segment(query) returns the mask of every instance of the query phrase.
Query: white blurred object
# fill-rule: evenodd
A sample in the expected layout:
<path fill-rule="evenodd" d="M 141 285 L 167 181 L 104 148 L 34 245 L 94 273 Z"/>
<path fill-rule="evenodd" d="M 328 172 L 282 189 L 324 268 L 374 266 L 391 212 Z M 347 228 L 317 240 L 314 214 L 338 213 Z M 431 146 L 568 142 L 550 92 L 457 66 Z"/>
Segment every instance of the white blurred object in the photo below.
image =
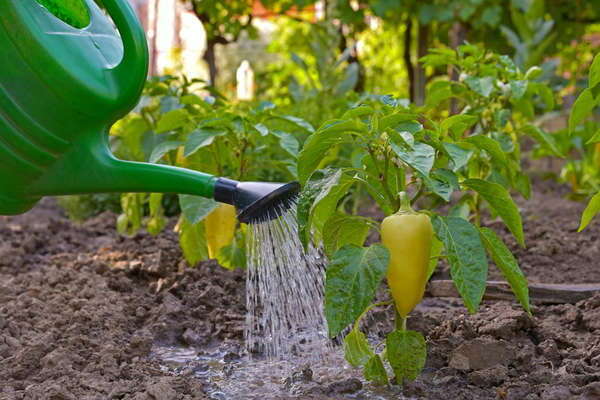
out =
<path fill-rule="evenodd" d="M 238 100 L 248 101 L 254 99 L 254 72 L 251 67 L 249 62 L 247 60 L 243 60 L 240 65 L 236 72 L 237 92 L 237 96 Z"/>
<path fill-rule="evenodd" d="M 315 16 L 316 20 L 320 21 L 324 19 L 325 19 L 325 15 L 326 9 L 325 11 L 326 6 L 324 1 L 322 0 L 316 2 L 315 7 Z"/>

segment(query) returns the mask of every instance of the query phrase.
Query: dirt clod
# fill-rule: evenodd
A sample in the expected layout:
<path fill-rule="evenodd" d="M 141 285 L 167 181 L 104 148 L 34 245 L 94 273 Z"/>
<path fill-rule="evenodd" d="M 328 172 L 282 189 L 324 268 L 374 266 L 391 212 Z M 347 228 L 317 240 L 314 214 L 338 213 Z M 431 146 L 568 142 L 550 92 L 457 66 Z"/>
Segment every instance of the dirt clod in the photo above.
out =
<path fill-rule="evenodd" d="M 507 342 L 488 339 L 482 339 L 478 338 L 460 345 L 453 353 L 450 361 L 449 366 L 456 369 L 465 371 L 470 370 L 481 370 L 500 365 L 505 365 L 514 359 L 514 352 Z"/>

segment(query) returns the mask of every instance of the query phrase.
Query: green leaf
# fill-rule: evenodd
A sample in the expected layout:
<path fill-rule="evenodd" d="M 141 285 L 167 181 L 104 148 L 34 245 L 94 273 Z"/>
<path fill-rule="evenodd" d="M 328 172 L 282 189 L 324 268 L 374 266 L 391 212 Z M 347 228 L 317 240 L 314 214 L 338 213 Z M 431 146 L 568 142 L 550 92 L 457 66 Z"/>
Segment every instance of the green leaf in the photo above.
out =
<path fill-rule="evenodd" d="M 512 198 L 506 188 L 499 184 L 479 179 L 468 179 L 463 182 L 463 185 L 477 192 L 487 201 L 494 211 L 498 214 L 515 237 L 518 243 L 523 247 L 525 246 L 521 215 Z"/>
<path fill-rule="evenodd" d="M 600 193 L 596 193 L 591 199 L 584 211 L 582 215 L 580 225 L 578 229 L 578 233 L 579 232 L 583 231 L 589 224 L 595 216 L 600 210 Z"/>
<path fill-rule="evenodd" d="M 220 265 L 228 269 L 233 270 L 237 268 L 246 268 L 247 259 L 246 258 L 246 248 L 245 235 L 238 229 L 231 244 L 222 248 L 217 255 L 217 260 Z"/>
<path fill-rule="evenodd" d="M 415 121 L 417 117 L 415 114 L 401 113 L 395 113 L 382 117 L 379 122 L 379 130 L 383 132 L 388 128 L 393 129 L 397 128 L 399 124 L 411 121 L 419 125 L 422 130 L 422 125 Z"/>
<path fill-rule="evenodd" d="M 467 194 L 456 204 L 452 206 L 448 212 L 448 216 L 455 217 L 459 217 L 464 219 L 468 221 L 470 214 L 470 209 L 469 202 L 471 199 L 471 195 Z"/>
<path fill-rule="evenodd" d="M 469 160 L 473 153 L 473 151 L 464 148 L 458 145 L 451 143 L 443 143 L 442 145 L 451 158 L 453 165 L 452 170 L 456 172 L 457 171 L 468 163 Z"/>
<path fill-rule="evenodd" d="M 439 196 L 447 202 L 449 202 L 454 191 L 454 190 L 459 189 L 458 178 L 452 171 L 444 169 L 437 169 L 432 171 L 429 177 L 420 177 L 423 179 L 426 186 L 429 190 Z"/>
<path fill-rule="evenodd" d="M 500 32 L 504 35 L 508 42 L 513 48 L 518 49 L 523 48 L 523 45 L 519 37 L 514 31 L 504 25 L 500 27 Z"/>
<path fill-rule="evenodd" d="M 543 131 L 539 127 L 532 125 L 527 125 L 522 128 L 522 130 L 525 134 L 529 135 L 539 142 L 542 147 L 548 150 L 553 154 L 559 157 L 564 157 L 557 144 L 553 136 Z"/>
<path fill-rule="evenodd" d="M 482 299 L 485 290 L 488 268 L 488 264 L 484 247 L 481 241 L 477 228 L 464 219 L 457 217 L 445 217 L 436 215 L 431 219 L 437 236 L 443 243 L 451 269 L 451 275 L 455 285 L 470 313 L 475 313 Z"/>
<path fill-rule="evenodd" d="M 336 208 L 339 201 L 347 192 L 354 180 L 343 172 L 345 170 L 339 169 L 327 176 L 321 182 L 321 187 L 313 202 L 310 212 L 309 225 L 316 228 L 320 232 L 322 232 L 323 226 L 329 217 L 334 214 Z"/>
<path fill-rule="evenodd" d="M 555 106 L 555 102 L 554 93 L 551 88 L 544 84 L 538 83 L 530 83 L 530 85 L 534 85 L 535 91 L 540 97 L 544 103 L 547 110 L 552 110 Z"/>
<path fill-rule="evenodd" d="M 378 354 L 374 354 L 368 361 L 365 365 L 363 372 L 365 379 L 374 383 L 377 385 L 384 386 L 389 384 L 387 373 L 384 366 L 380 356 Z"/>
<path fill-rule="evenodd" d="M 207 108 L 208 104 L 206 101 L 205 101 L 200 97 L 194 94 L 189 94 L 191 95 L 186 95 L 181 97 L 179 102 L 183 105 L 198 105 Z"/>
<path fill-rule="evenodd" d="M 180 246 L 183 252 L 185 258 L 189 265 L 194 266 L 199 262 L 208 258 L 208 250 L 207 248 L 203 223 L 193 224 L 189 223 L 186 218 L 181 217 L 179 223 L 179 236 Z"/>
<path fill-rule="evenodd" d="M 156 129 L 156 133 L 163 133 L 177 129 L 183 127 L 188 121 L 189 113 L 184 109 L 175 109 L 168 112 L 162 115 L 158 121 Z"/>
<path fill-rule="evenodd" d="M 530 80 L 534 80 L 540 77 L 543 73 L 543 69 L 538 66 L 531 66 L 527 71 L 525 75 L 525 79 Z"/>
<path fill-rule="evenodd" d="M 342 115 L 342 119 L 346 119 L 359 118 L 369 115 L 374 112 L 374 109 L 370 106 L 365 105 L 361 105 L 359 106 L 348 110 Z"/>
<path fill-rule="evenodd" d="M 435 161 L 435 149 L 427 144 L 419 142 L 415 142 L 412 149 L 407 149 L 404 143 L 406 142 L 400 137 L 400 133 L 394 132 L 390 133 L 390 145 L 397 157 L 416 171 L 427 177 Z"/>
<path fill-rule="evenodd" d="M 330 338 L 334 337 L 359 317 L 372 301 L 381 282 L 386 272 L 389 261 L 389 252 L 384 246 L 377 244 L 364 248 L 349 244 L 336 251 L 327 268 L 325 288 L 325 315 L 327 319 Z"/>
<path fill-rule="evenodd" d="M 417 121 L 408 121 L 404 122 L 401 122 L 394 126 L 395 131 L 400 133 L 407 132 L 413 135 L 423 130 L 423 125 Z M 386 125 L 386 123 L 384 120 L 384 125 Z"/>
<path fill-rule="evenodd" d="M 427 275 L 427 282 L 431 278 L 439 262 L 439 257 L 442 253 L 443 249 L 443 244 L 438 238 L 434 236 L 432 242 L 430 256 L 431 258 L 428 266 Z"/>
<path fill-rule="evenodd" d="M 440 129 L 444 135 L 449 132 L 449 131 L 453 133 L 453 137 L 458 137 L 462 135 L 465 131 L 473 126 L 478 121 L 478 117 L 473 115 L 463 114 L 458 115 L 454 115 L 450 117 L 445 119 L 440 125 Z"/>
<path fill-rule="evenodd" d="M 216 137 L 226 135 L 227 131 L 222 129 L 204 128 L 200 128 L 191 132 L 185 145 L 184 152 L 184 157 L 189 157 L 201 148 L 211 145 Z"/>
<path fill-rule="evenodd" d="M 593 89 L 594 88 L 599 84 L 600 84 L 600 54 L 597 54 L 594 58 L 594 59 L 590 68 L 589 77 L 588 87 Z"/>
<path fill-rule="evenodd" d="M 359 121 L 354 120 L 335 120 L 327 123 L 307 139 L 298 157 L 298 176 L 301 183 L 304 184 L 319 165 L 328 152 L 337 145 L 352 141 L 351 133 L 360 134 L 364 134 L 368 131 L 365 124 Z"/>
<path fill-rule="evenodd" d="M 343 344 L 345 358 L 349 364 L 355 367 L 360 367 L 366 364 L 374 354 L 364 334 L 359 329 L 352 329 L 348 335 L 344 339 L 344 346 Z"/>
<path fill-rule="evenodd" d="M 528 119 L 534 119 L 535 115 L 534 103 L 529 100 L 525 98 L 519 99 L 511 99 L 511 103 L 513 104 L 513 108 L 523 114 L 524 117 Z"/>
<path fill-rule="evenodd" d="M 511 92 L 511 97 L 518 100 L 519 99 L 523 97 L 527 90 L 528 85 L 528 81 L 526 80 L 518 80 L 516 81 L 510 81 L 509 86 L 510 84 Z"/>
<path fill-rule="evenodd" d="M 300 144 L 299 143 L 295 136 L 289 133 L 279 130 L 273 130 L 271 133 L 280 139 L 280 146 L 285 150 L 292 156 L 295 158 L 298 156 Z"/>
<path fill-rule="evenodd" d="M 481 21 L 493 28 L 497 27 L 501 20 L 502 12 L 502 8 L 498 5 L 492 5 L 490 6 L 486 6 L 483 11 L 481 15 Z"/>
<path fill-rule="evenodd" d="M 295 116 L 287 115 L 283 115 L 285 116 L 278 116 L 278 118 L 283 119 L 294 124 L 299 127 L 311 133 L 315 132 L 314 128 L 310 123 L 303 119 Z"/>
<path fill-rule="evenodd" d="M 117 221 L 117 229 L 120 234 L 132 235 L 141 228 L 143 215 L 143 205 L 146 194 L 140 193 L 126 193 L 121 195 L 121 205 L 123 213 L 119 217 Z"/>
<path fill-rule="evenodd" d="M 486 136 L 482 135 L 476 135 L 465 138 L 465 142 L 470 143 L 476 146 L 476 147 L 485 151 L 497 165 L 501 166 L 505 165 L 507 161 L 506 154 L 503 150 L 499 143 L 495 140 Z"/>
<path fill-rule="evenodd" d="M 370 227 L 366 219 L 362 217 L 350 216 L 340 213 L 336 213 L 327 220 L 323 227 L 323 236 L 324 250 L 327 255 L 331 256 L 340 248 L 347 244 L 353 244 L 358 246 L 362 246 L 368 235 Z"/>
<path fill-rule="evenodd" d="M 179 197 L 179 202 L 182 213 L 188 223 L 196 224 L 208 216 L 218 205 L 218 204 L 215 200 L 197 196 L 180 194 Z"/>
<path fill-rule="evenodd" d="M 531 196 L 531 182 L 529 176 L 525 174 L 521 173 L 517 173 L 514 178 L 514 182 L 513 184 L 515 188 L 525 199 L 529 200 Z"/>
<path fill-rule="evenodd" d="M 429 85 L 426 98 L 426 105 L 430 108 L 435 108 L 443 101 L 454 96 L 452 89 L 451 83 L 447 81 L 437 81 Z"/>
<path fill-rule="evenodd" d="M 298 198 L 297 215 L 298 231 L 301 243 L 306 251 L 311 238 L 310 213 L 313 203 L 323 184 L 323 180 L 309 181 L 303 188 Z"/>
<path fill-rule="evenodd" d="M 388 360 L 394 372 L 397 383 L 402 385 L 405 380 L 412 380 L 416 379 L 424 368 L 427 356 L 427 349 L 425 340 L 421 333 L 408 330 L 401 331 L 396 330 L 387 335 L 386 341 L 386 348 Z"/>
<path fill-rule="evenodd" d="M 164 210 L 162 205 L 163 195 L 162 193 L 151 193 L 149 196 L 149 217 L 146 226 L 147 231 L 152 235 L 156 235 L 160 233 L 164 228 L 167 222 L 164 216 Z"/>
<path fill-rule="evenodd" d="M 153 150 L 149 158 L 149 163 L 155 163 L 159 161 L 162 157 L 170 151 L 174 150 L 184 144 L 180 141 L 165 141 L 156 146 Z"/>
<path fill-rule="evenodd" d="M 484 227 L 479 228 L 482 240 L 489 254 L 504 276 L 510 285 L 513 292 L 524 309 L 529 313 L 531 312 L 527 279 L 520 268 L 516 259 L 500 238 L 491 229 Z"/>
<path fill-rule="evenodd" d="M 254 128 L 258 131 L 261 136 L 265 136 L 269 134 L 269 128 L 263 124 L 262 123 L 258 123 L 254 125 Z"/>
<path fill-rule="evenodd" d="M 597 104 L 591 89 L 588 88 L 583 91 L 574 103 L 570 114 L 568 126 L 569 126 L 569 132 L 572 134 L 575 130 L 575 128 L 589 116 Z"/>
<path fill-rule="evenodd" d="M 470 89 L 484 97 L 488 98 L 494 89 L 494 79 L 491 77 L 486 77 L 480 78 L 471 76 L 465 79 L 465 82 Z"/>
<path fill-rule="evenodd" d="M 586 143 L 586 144 L 590 144 L 600 142 L 600 129 L 598 129 Z"/>

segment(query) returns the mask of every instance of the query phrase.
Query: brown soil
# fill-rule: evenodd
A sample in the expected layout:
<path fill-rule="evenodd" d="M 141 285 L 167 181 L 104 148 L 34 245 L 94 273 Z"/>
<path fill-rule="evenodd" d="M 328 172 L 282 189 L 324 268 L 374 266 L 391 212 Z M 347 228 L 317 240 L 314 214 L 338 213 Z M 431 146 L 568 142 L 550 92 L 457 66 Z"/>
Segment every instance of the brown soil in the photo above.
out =
<path fill-rule="evenodd" d="M 115 216 L 107 213 L 79 225 L 69 222 L 51 201 L 46 201 L 30 213 L 15 217 L 0 217 L 0 399 L 124 399 L 208 399 L 206 382 L 189 374 L 173 374 L 150 355 L 153 344 L 186 345 L 207 348 L 224 344 L 241 346 L 244 315 L 244 273 L 227 271 L 212 263 L 205 263 L 194 269 L 185 267 L 172 228 L 155 237 L 143 233 L 127 239 L 114 233 Z M 534 306 L 534 317 L 529 317 L 513 302 L 485 303 L 477 315 L 468 315 L 457 299 L 426 299 L 409 321 L 409 328 L 426 333 L 430 353 L 424 375 L 401 390 L 406 397 L 422 399 L 600 399 L 600 295 L 574 305 Z M 583 205 L 560 198 L 560 189 L 544 183 L 536 186 L 534 199 L 521 203 L 528 248 L 519 250 L 500 223 L 489 224 L 509 241 L 531 281 L 559 283 L 600 282 L 600 271 L 595 260 L 600 259 L 600 224 L 593 224 L 583 233 L 575 233 Z M 301 370 L 301 377 L 307 383 L 288 396 L 275 395 L 261 399 L 370 399 L 361 394 L 361 381 L 350 379 L 338 381 Z M 390 325 L 389 311 L 379 309 L 370 317 L 371 332 L 387 332 Z M 225 356 L 235 364 L 237 354 Z"/>

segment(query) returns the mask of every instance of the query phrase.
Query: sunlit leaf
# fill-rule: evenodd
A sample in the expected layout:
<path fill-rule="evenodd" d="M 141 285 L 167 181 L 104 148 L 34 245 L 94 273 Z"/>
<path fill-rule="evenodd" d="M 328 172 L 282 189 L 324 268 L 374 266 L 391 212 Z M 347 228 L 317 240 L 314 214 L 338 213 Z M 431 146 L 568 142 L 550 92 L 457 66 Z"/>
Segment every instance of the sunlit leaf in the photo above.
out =
<path fill-rule="evenodd" d="M 159 161 L 164 155 L 173 150 L 174 150 L 183 145 L 183 142 L 179 141 L 165 141 L 156 146 L 152 152 L 149 159 L 149 163 L 155 163 Z"/>
<path fill-rule="evenodd" d="M 325 289 L 325 313 L 328 324 L 330 337 L 335 337 L 347 326 L 355 321 L 373 300 L 380 283 L 386 272 L 389 261 L 389 252 L 383 245 L 375 244 L 367 248 L 359 247 L 351 244 L 343 247 L 336 252 L 327 267 Z"/>
<path fill-rule="evenodd" d="M 373 355 L 373 352 L 364 334 L 360 330 L 352 329 L 348 335 L 344 339 L 344 355 L 349 364 L 355 367 L 360 367 L 366 364 Z"/>
<path fill-rule="evenodd" d="M 323 241 L 325 253 L 330 256 L 334 254 L 337 250 L 347 244 L 353 244 L 359 246 L 363 245 L 370 229 L 370 225 L 365 218 L 356 216 L 350 216 L 340 213 L 336 213 L 327 220 L 323 227 Z"/>
<path fill-rule="evenodd" d="M 570 115 L 568 124 L 570 133 L 574 132 L 576 127 L 588 117 L 596 106 L 597 102 L 593 95 L 592 90 L 588 88 L 583 91 L 579 96 L 573 105 Z"/>
<path fill-rule="evenodd" d="M 579 233 L 580 232 L 585 229 L 600 210 L 600 193 L 596 193 L 591 199 L 585 209 L 582 215 L 580 225 L 578 229 Z"/>
<path fill-rule="evenodd" d="M 521 216 L 517 207 L 506 188 L 496 183 L 491 182 L 479 179 L 468 179 L 463 182 L 463 185 L 475 191 L 485 199 L 493 209 L 501 218 L 512 233 L 520 245 L 524 247 L 524 236 Z"/>
<path fill-rule="evenodd" d="M 196 224 L 201 221 L 213 211 L 219 204 L 214 200 L 198 196 L 179 194 L 179 203 L 183 215 L 189 223 Z"/>
<path fill-rule="evenodd" d="M 425 365 L 427 354 L 427 349 L 425 340 L 422 334 L 418 332 L 407 330 L 402 331 L 396 330 L 387 335 L 386 344 L 387 358 L 394 372 L 398 384 L 402 384 L 406 380 L 412 381 L 418 377 Z"/>
<path fill-rule="evenodd" d="M 478 229 L 480 230 L 482 240 L 488 252 L 495 263 L 500 270 L 507 281 L 510 285 L 513 292 L 525 310 L 531 314 L 529 299 L 529 293 L 527 280 L 520 268 L 517 260 L 496 233 L 488 228 L 483 227 Z"/>
<path fill-rule="evenodd" d="M 384 366 L 381 358 L 378 354 L 374 354 L 367 362 L 364 366 L 363 372 L 365 379 L 374 383 L 381 386 L 388 385 L 389 384 L 387 373 Z"/>
<path fill-rule="evenodd" d="M 487 257 L 477 228 L 464 219 L 457 217 L 446 217 L 435 215 L 432 221 L 437 237 L 443 242 L 448 261 L 451 267 L 450 272 L 455 285 L 470 313 L 476 312 L 481 301 L 485 290 L 488 268 Z"/>
<path fill-rule="evenodd" d="M 161 116 L 158 121 L 156 129 L 156 133 L 163 133 L 177 129 L 183 127 L 188 121 L 189 113 L 184 109 L 176 109 L 167 112 Z"/>

